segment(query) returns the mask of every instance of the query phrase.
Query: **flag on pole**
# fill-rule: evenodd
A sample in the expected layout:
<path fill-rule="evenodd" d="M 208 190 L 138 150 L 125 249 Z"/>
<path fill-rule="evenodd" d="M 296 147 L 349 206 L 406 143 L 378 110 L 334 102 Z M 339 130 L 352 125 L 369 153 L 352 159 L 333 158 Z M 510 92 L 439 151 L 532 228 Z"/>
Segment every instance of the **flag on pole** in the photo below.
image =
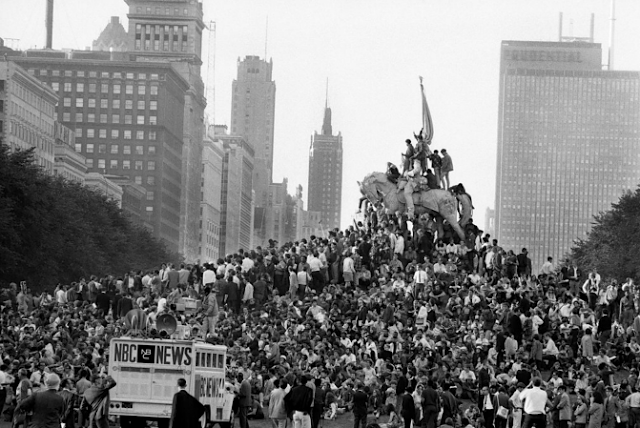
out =
<path fill-rule="evenodd" d="M 430 144 L 432 140 L 434 132 L 433 128 L 433 124 L 426 98 L 423 83 L 423 77 L 419 75 L 422 100 L 422 129 L 421 134 L 424 140 L 428 144 Z"/>

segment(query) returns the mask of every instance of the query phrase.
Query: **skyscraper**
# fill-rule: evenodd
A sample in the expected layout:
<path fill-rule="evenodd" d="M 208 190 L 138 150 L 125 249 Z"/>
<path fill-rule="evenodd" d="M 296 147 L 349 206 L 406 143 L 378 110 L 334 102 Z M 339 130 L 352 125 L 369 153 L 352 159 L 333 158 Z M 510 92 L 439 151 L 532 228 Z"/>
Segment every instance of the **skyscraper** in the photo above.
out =
<path fill-rule="evenodd" d="M 519 251 L 521 247 L 527 247 L 536 271 L 549 255 L 558 261 L 569 251 L 574 240 L 585 237 L 591 226 L 593 215 L 608 208 L 627 189 L 634 189 L 640 181 L 640 72 L 603 71 L 601 44 L 587 43 L 503 41 L 501 52 L 499 119 L 495 219 L 496 235 L 501 247 Z"/>
<path fill-rule="evenodd" d="M 333 136 L 331 120 L 331 109 L 326 105 L 321 134 L 315 132 L 312 137 L 309 158 L 309 177 L 308 186 L 309 192 L 308 211 L 319 211 L 321 215 L 322 226 L 326 231 L 340 226 L 342 182 L 342 169 L 343 157 L 341 132 Z"/>
<path fill-rule="evenodd" d="M 273 63 L 261 59 L 257 56 L 246 56 L 244 60 L 238 60 L 237 78 L 232 83 L 232 94 L 231 135 L 243 137 L 255 152 L 253 172 L 253 188 L 255 192 L 255 199 L 257 226 L 261 235 L 265 235 L 266 225 L 265 208 L 268 202 L 269 186 L 272 182 L 274 141 L 275 95 L 276 87 L 272 77 Z M 260 236 L 261 240 L 266 237 Z"/>
<path fill-rule="evenodd" d="M 183 134 L 176 137 L 183 139 L 181 159 L 182 164 L 180 212 L 180 239 L 179 250 L 189 262 L 199 257 L 200 237 L 199 221 L 200 217 L 200 191 L 202 168 L 202 154 L 204 135 L 204 112 L 206 105 L 203 82 L 201 78 L 201 68 L 202 32 L 205 28 L 203 20 L 203 6 L 201 0 L 125 0 L 129 7 L 129 44 L 128 49 L 134 61 L 149 62 L 168 62 L 189 84 L 189 89 L 184 97 Z"/>

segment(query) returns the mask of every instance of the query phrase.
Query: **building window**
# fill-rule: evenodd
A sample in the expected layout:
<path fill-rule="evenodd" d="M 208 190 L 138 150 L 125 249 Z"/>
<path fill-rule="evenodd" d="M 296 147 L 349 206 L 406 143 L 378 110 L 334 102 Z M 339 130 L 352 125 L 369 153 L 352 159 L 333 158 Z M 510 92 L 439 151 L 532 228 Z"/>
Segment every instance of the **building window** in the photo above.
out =
<path fill-rule="evenodd" d="M 132 124 L 132 115 L 129 114 L 124 116 L 125 124 Z"/>
<path fill-rule="evenodd" d="M 89 86 L 89 93 L 96 93 L 96 89 L 97 85 L 94 83 L 90 83 Z"/>
<path fill-rule="evenodd" d="M 145 116 L 143 115 L 138 115 L 137 118 L 137 124 L 140 125 L 144 125 L 145 123 Z M 152 124 L 154 124 L 153 122 Z"/>
<path fill-rule="evenodd" d="M 142 176 L 135 176 L 134 178 L 134 182 L 141 185 L 142 183 Z"/>
<path fill-rule="evenodd" d="M 92 77 L 93 78 L 97 77 L 97 71 L 90 71 L 89 73 L 89 77 Z"/>
<path fill-rule="evenodd" d="M 104 78 L 109 78 L 109 72 L 101 72 L 101 77 Z"/>
<path fill-rule="evenodd" d="M 143 146 L 141 145 L 136 145 L 135 148 L 135 154 L 138 155 L 142 155 L 144 154 L 143 150 Z"/>
<path fill-rule="evenodd" d="M 129 140 L 132 139 L 132 131 L 130 130 L 124 130 L 123 133 L 123 137 L 125 140 Z"/>
<path fill-rule="evenodd" d="M 112 116 L 112 123 L 116 124 L 120 123 L 120 116 L 119 114 L 115 114 L 113 115 Z"/>
<path fill-rule="evenodd" d="M 129 72 L 127 73 L 126 74 L 126 79 L 134 79 L 134 73 Z"/>
<path fill-rule="evenodd" d="M 94 160 L 89 158 L 85 160 L 85 163 L 88 168 L 93 168 L 94 164 Z"/>
<path fill-rule="evenodd" d="M 152 125 L 156 125 L 157 123 L 157 116 L 149 116 L 149 124 Z"/>
<path fill-rule="evenodd" d="M 106 154 L 107 151 L 106 144 L 99 144 L 98 147 L 98 153 L 101 154 Z"/>
<path fill-rule="evenodd" d="M 83 132 L 82 133 L 82 128 L 76 128 L 75 130 L 75 134 L 76 138 L 82 138 Z"/>
<path fill-rule="evenodd" d="M 144 138 L 144 131 L 136 131 L 136 139 L 139 140 L 143 140 Z"/>
<path fill-rule="evenodd" d="M 148 146 L 148 154 L 151 155 L 155 155 L 156 153 L 156 147 L 151 145 L 152 146 Z"/>
<path fill-rule="evenodd" d="M 154 85 L 150 87 L 150 95 L 158 95 L 158 86 Z"/>
<path fill-rule="evenodd" d="M 104 109 L 108 108 L 108 99 L 104 98 L 102 100 L 101 98 L 100 106 L 103 110 Z"/>
<path fill-rule="evenodd" d="M 66 82 L 65 84 L 64 82 L 64 92 L 71 92 L 72 90 L 72 86 L 70 82 Z"/>
<path fill-rule="evenodd" d="M 133 94 L 133 85 L 131 85 L 127 84 L 125 87 L 125 93 L 129 95 Z"/>
<path fill-rule="evenodd" d="M 147 179 L 147 184 L 150 185 L 155 185 L 155 176 L 148 176 Z"/>
<path fill-rule="evenodd" d="M 52 82 L 51 85 L 52 89 L 56 92 L 59 92 L 60 87 L 59 82 Z"/>
<path fill-rule="evenodd" d="M 113 99 L 112 102 L 112 108 L 115 109 L 119 109 L 120 107 L 120 99 Z"/>
<path fill-rule="evenodd" d="M 119 137 L 119 130 L 117 129 L 112 129 L 111 132 L 111 138 L 114 139 L 118 139 Z"/>
<path fill-rule="evenodd" d="M 79 93 L 83 93 L 84 91 L 84 83 L 77 83 L 76 86 L 76 91 Z"/>
<path fill-rule="evenodd" d="M 76 108 L 82 108 L 84 105 L 84 99 L 82 98 L 76 98 L 75 100 Z"/>
<path fill-rule="evenodd" d="M 88 128 L 87 131 L 87 138 L 94 138 L 95 136 L 95 130 L 91 128 Z"/>
<path fill-rule="evenodd" d="M 89 143 L 87 144 L 86 145 L 86 153 L 90 154 L 94 153 L 94 145 L 93 143 Z"/>
<path fill-rule="evenodd" d="M 52 76 L 60 76 L 60 70 L 52 70 Z"/>
<path fill-rule="evenodd" d="M 110 161 L 110 169 L 118 169 L 118 160 L 113 159 L 111 160 Z"/>
<path fill-rule="evenodd" d="M 138 100 L 137 103 L 137 109 L 140 110 L 144 110 L 146 106 L 144 100 Z"/>
<path fill-rule="evenodd" d="M 63 99 L 63 106 L 66 107 L 71 107 L 71 99 L 70 97 L 66 97 L 64 98 Z"/>
<path fill-rule="evenodd" d="M 147 169 L 151 171 L 155 170 L 155 161 L 148 161 L 147 168 Z"/>
<path fill-rule="evenodd" d="M 75 151 L 79 153 L 81 153 L 82 149 L 82 144 L 78 143 L 76 143 L 75 146 Z"/>
<path fill-rule="evenodd" d="M 145 95 L 146 93 L 146 86 L 142 85 L 139 85 L 138 88 L 138 95 Z"/>
<path fill-rule="evenodd" d="M 83 121 L 83 114 L 81 113 L 76 113 L 75 117 L 75 121 L 78 123 L 84 122 Z"/>
<path fill-rule="evenodd" d="M 121 92 L 121 86 L 120 84 L 117 84 L 113 85 L 113 93 L 116 94 L 120 94 Z"/>
<path fill-rule="evenodd" d="M 119 145 L 115 144 L 111 144 L 110 147 L 110 153 L 113 154 L 118 154 L 119 150 Z"/>
<path fill-rule="evenodd" d="M 68 112 L 63 112 L 63 122 L 70 122 L 71 120 L 70 113 Z"/>
<path fill-rule="evenodd" d="M 100 129 L 99 132 L 99 138 L 107 138 L 107 130 L 105 129 Z"/>
<path fill-rule="evenodd" d="M 125 101 L 125 109 L 132 109 L 133 107 L 133 100 L 129 99 L 128 99 L 126 100 Z"/>
<path fill-rule="evenodd" d="M 149 131 L 148 135 L 148 139 L 152 141 L 155 141 L 157 137 L 156 131 Z"/>
<path fill-rule="evenodd" d="M 98 168 L 101 169 L 105 169 L 106 167 L 106 160 L 104 159 L 98 159 Z"/>
<path fill-rule="evenodd" d="M 146 208 L 146 212 L 151 214 L 151 212 L 152 214 L 154 210 L 153 206 L 147 206 Z"/>
<path fill-rule="evenodd" d="M 95 108 L 96 106 L 96 99 L 94 98 L 89 98 L 88 101 L 88 107 L 91 108 Z"/>
<path fill-rule="evenodd" d="M 104 84 L 101 84 L 101 93 L 106 94 L 108 94 L 109 90 L 109 86 L 110 85 L 102 83 Z"/>
<path fill-rule="evenodd" d="M 130 160 L 123 160 L 122 165 L 122 169 L 126 170 L 130 170 Z"/>
<path fill-rule="evenodd" d="M 90 123 L 95 123 L 95 114 L 93 113 L 89 113 L 88 116 L 87 121 Z"/>
<path fill-rule="evenodd" d="M 143 168 L 143 161 L 135 161 L 135 170 L 142 170 Z"/>
<path fill-rule="evenodd" d="M 123 148 L 123 154 L 128 155 L 132 154 L 131 153 L 131 146 L 129 145 L 124 145 Z"/>
<path fill-rule="evenodd" d="M 156 101 L 150 101 L 150 110 L 154 111 L 158 109 L 157 108 L 158 102 Z"/>
<path fill-rule="evenodd" d="M 150 201 L 153 201 L 154 199 L 154 192 L 152 191 L 147 191 L 146 194 L 146 199 Z"/>
<path fill-rule="evenodd" d="M 108 122 L 108 115 L 105 113 L 101 113 L 100 116 L 100 123 L 102 123 L 104 124 Z"/>

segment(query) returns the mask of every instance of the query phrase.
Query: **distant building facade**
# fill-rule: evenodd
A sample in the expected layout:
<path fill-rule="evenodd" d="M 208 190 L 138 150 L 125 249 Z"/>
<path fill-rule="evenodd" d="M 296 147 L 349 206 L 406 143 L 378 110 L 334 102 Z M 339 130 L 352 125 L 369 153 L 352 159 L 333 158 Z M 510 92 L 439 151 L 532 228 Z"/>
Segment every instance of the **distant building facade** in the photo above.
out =
<path fill-rule="evenodd" d="M 333 135 L 331 120 L 331 109 L 326 106 L 321 134 L 315 133 L 312 137 L 309 157 L 308 206 L 308 211 L 317 211 L 321 213 L 321 222 L 323 227 L 328 230 L 340 227 L 342 187 L 342 171 L 343 161 L 342 134 Z"/>
<path fill-rule="evenodd" d="M 143 186 L 146 191 L 143 218 L 151 227 L 155 236 L 163 240 L 171 251 L 180 251 L 180 222 L 183 166 L 182 162 L 185 95 L 190 86 L 169 63 L 149 63 L 126 61 L 111 61 L 109 53 L 95 52 L 73 52 L 70 60 L 64 52 L 49 53 L 42 50 L 42 55 L 38 52 L 27 52 L 29 56 L 13 57 L 33 76 L 53 88 L 57 102 L 57 120 L 75 131 L 75 150 L 86 158 L 87 172 L 128 177 L 135 184 Z"/>
<path fill-rule="evenodd" d="M 86 160 L 84 156 L 80 153 L 76 152 L 75 147 L 75 132 L 69 128 L 56 121 L 54 125 L 55 144 L 54 151 L 54 174 L 59 175 L 70 181 L 74 181 L 81 184 L 84 184 L 87 171 Z"/>
<path fill-rule="evenodd" d="M 16 62 L 0 58 L 0 133 L 2 142 L 9 147 L 11 151 L 34 149 L 35 160 L 47 173 L 54 174 L 56 105 L 58 101 L 58 96 L 52 89 L 33 76 Z"/>
<path fill-rule="evenodd" d="M 501 49 L 500 88 L 495 217 L 496 236 L 501 247 L 518 251 L 523 247 L 527 248 L 532 259 L 534 270 L 539 269 L 549 255 L 558 261 L 569 251 L 575 239 L 584 238 L 591 226 L 593 215 L 610 208 L 610 204 L 617 201 L 624 190 L 636 188 L 640 180 L 640 72 L 606 71 L 601 70 L 602 53 L 600 44 L 586 43 L 503 41 Z"/>
<path fill-rule="evenodd" d="M 304 203 L 302 194 L 303 190 L 302 186 L 298 185 L 296 189 L 296 193 L 293 199 L 293 226 L 295 230 L 295 235 L 292 241 L 299 241 L 306 238 L 307 240 L 311 235 L 316 236 L 325 237 L 324 230 L 322 227 L 321 213 L 316 211 L 308 211 L 304 210 Z"/>
<path fill-rule="evenodd" d="M 272 76 L 273 63 L 262 59 L 257 56 L 247 56 L 242 60 L 238 59 L 237 70 L 237 76 L 232 85 L 231 134 L 243 137 L 255 152 L 253 179 L 253 188 L 255 193 L 256 219 L 255 229 L 256 239 L 261 242 L 270 237 L 266 231 L 269 226 L 267 217 L 273 217 L 267 211 L 267 206 L 269 195 L 269 187 L 272 182 L 273 172 L 275 101 L 276 86 Z"/>
<path fill-rule="evenodd" d="M 201 72 L 202 31 L 206 28 L 203 19 L 203 4 L 201 0 L 125 0 L 129 7 L 128 19 L 129 27 L 128 33 L 129 39 L 128 51 L 133 60 L 140 62 L 161 62 L 170 63 L 189 85 L 184 98 L 182 135 L 176 135 L 183 141 L 181 159 L 182 163 L 179 250 L 189 262 L 195 261 L 200 255 L 200 191 L 202 167 L 202 153 L 204 137 L 204 113 L 206 102 Z"/>
<path fill-rule="evenodd" d="M 96 51 L 123 52 L 128 51 L 128 35 L 126 30 L 120 22 L 119 16 L 111 17 L 110 22 L 101 33 L 98 39 L 94 40 L 92 44 L 92 50 Z"/>
<path fill-rule="evenodd" d="M 213 141 L 214 135 L 210 137 L 205 138 L 203 152 L 202 178 L 201 191 L 202 195 L 201 206 L 200 235 L 200 262 L 215 261 L 221 256 L 220 249 L 221 219 L 222 180 L 223 168 L 223 163 L 225 156 L 225 150 L 222 142 L 218 140 Z"/>
<path fill-rule="evenodd" d="M 242 136 L 226 135 L 226 126 L 216 126 L 215 139 L 223 143 L 224 155 L 222 173 L 220 235 L 220 246 L 219 253 L 221 257 L 225 255 L 237 252 L 240 248 L 247 250 L 253 248 L 254 199 L 253 184 L 253 168 L 254 150 Z"/>

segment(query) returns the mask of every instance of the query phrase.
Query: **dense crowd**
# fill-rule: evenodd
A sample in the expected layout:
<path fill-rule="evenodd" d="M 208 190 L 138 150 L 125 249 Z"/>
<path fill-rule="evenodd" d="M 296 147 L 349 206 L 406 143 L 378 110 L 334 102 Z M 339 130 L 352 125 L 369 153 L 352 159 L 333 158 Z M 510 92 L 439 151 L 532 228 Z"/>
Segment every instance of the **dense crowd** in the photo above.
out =
<path fill-rule="evenodd" d="M 111 386 L 106 378 L 109 340 L 137 328 L 128 316 L 136 308 L 146 314 L 145 334 L 152 336 L 158 314 L 170 313 L 196 337 L 228 346 L 228 379 L 239 391 L 241 382 L 251 385 L 251 399 L 245 396 L 238 404 L 248 416 L 282 419 L 283 409 L 273 403 L 279 389 L 287 391 L 302 380 L 313 389 L 312 427 L 316 428 L 321 417 L 332 419 L 346 412 L 354 412 L 355 424 L 373 422 L 390 427 L 420 425 L 426 428 L 531 426 L 549 422 L 556 427 L 632 427 L 640 422 L 638 359 L 640 352 L 640 294 L 631 278 L 622 284 L 602 277 L 595 271 L 585 275 L 568 261 L 557 267 L 550 257 L 535 276 L 526 250 L 505 249 L 471 223 L 465 225 L 466 239 L 461 242 L 449 227 L 436 241 L 429 227 L 409 227 L 370 205 L 363 222 L 330 234 L 281 245 L 274 241 L 267 247 L 241 251 L 205 265 L 163 265 L 156 270 L 130 272 L 122 276 L 90 277 L 33 295 L 28 283 L 13 284 L 2 293 L 1 383 L 5 416 L 18 426 L 25 417 L 18 404 L 40 388 L 67 391 L 70 416 L 88 389 L 102 395 Z M 195 309 L 186 311 L 184 301 L 199 302 Z M 362 398 L 367 396 L 363 419 Z"/>

